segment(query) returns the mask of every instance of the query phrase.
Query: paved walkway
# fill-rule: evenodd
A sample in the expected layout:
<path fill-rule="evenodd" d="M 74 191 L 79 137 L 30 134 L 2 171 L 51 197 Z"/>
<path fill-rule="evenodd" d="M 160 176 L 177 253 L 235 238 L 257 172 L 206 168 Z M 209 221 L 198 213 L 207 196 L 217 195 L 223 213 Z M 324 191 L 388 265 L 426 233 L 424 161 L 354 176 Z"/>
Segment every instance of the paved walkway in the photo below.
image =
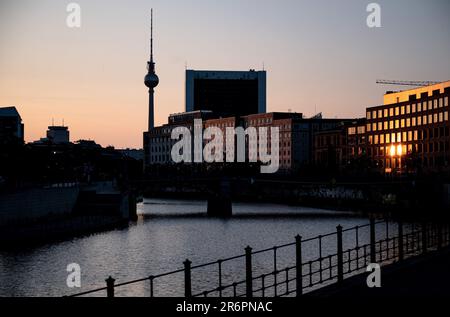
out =
<path fill-rule="evenodd" d="M 352 277 L 344 281 L 342 285 L 331 285 L 316 291 L 309 294 L 309 296 L 320 297 L 331 297 L 335 296 L 344 297 L 409 297 L 413 296 L 450 297 L 450 248 L 446 248 L 440 252 L 432 252 L 428 254 L 405 260 L 403 263 L 396 263 L 381 268 L 381 288 L 368 288 L 366 283 L 367 273 Z"/>

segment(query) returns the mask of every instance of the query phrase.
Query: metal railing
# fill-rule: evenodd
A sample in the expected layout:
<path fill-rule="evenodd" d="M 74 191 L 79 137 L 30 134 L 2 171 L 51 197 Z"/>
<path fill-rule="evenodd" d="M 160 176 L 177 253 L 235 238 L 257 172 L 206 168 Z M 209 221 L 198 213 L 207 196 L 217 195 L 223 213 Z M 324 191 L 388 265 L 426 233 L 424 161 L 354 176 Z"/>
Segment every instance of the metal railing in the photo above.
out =
<path fill-rule="evenodd" d="M 148 284 L 150 297 L 154 297 L 158 282 L 161 278 L 180 274 L 184 276 L 183 287 L 185 297 L 215 296 L 222 297 L 255 297 L 300 296 L 310 291 L 332 283 L 340 283 L 347 277 L 363 272 L 370 263 L 387 264 L 396 261 L 402 261 L 407 258 L 441 248 L 450 244 L 450 228 L 448 224 L 411 224 L 405 225 L 401 222 L 394 223 L 387 220 L 377 221 L 372 219 L 368 224 L 345 229 L 338 225 L 336 231 L 304 240 L 297 234 L 294 242 L 276 246 L 254 252 L 249 245 L 243 254 L 199 265 L 193 265 L 189 259 L 184 262 L 184 268 L 139 279 L 116 284 L 115 279 L 110 276 L 106 281 L 106 286 L 72 295 L 74 297 L 106 292 L 107 297 L 114 297 L 116 289 L 126 286 L 144 282 Z M 217 280 L 212 285 L 205 285 L 203 289 L 193 289 L 192 274 L 202 269 L 212 269 L 217 272 Z M 224 265 L 237 260 L 241 261 L 245 273 L 241 278 L 238 274 L 224 275 Z M 267 271 L 267 267 L 254 265 L 258 255 L 269 256 L 271 269 Z M 318 254 L 308 258 L 308 254 L 303 250 L 308 243 L 317 245 Z M 279 257 L 281 251 L 290 251 L 293 263 L 285 263 Z M 265 271 L 265 273 L 258 273 L 256 268 Z"/>

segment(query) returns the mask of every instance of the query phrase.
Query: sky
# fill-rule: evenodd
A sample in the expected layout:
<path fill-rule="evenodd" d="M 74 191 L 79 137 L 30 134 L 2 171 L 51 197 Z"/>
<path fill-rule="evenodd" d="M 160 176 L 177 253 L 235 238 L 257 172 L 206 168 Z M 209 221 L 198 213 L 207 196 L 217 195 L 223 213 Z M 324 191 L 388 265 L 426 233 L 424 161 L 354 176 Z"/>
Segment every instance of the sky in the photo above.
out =
<path fill-rule="evenodd" d="M 329 118 L 364 117 L 366 107 L 382 104 L 383 94 L 386 90 L 396 90 L 409 87 L 384 86 L 375 84 L 376 79 L 424 80 L 441 81 L 450 80 L 450 0 L 376 0 L 381 8 L 381 28 L 368 28 L 366 6 L 373 1 L 355 0 L 154 0 L 82 0 L 74 1 L 52 0 L 0 0 L 0 107 L 13 105 L 17 107 L 24 121 L 26 141 L 33 141 L 45 136 L 47 125 L 64 123 L 70 127 L 71 140 L 91 139 L 104 146 L 112 145 L 118 148 L 142 148 L 142 133 L 147 127 L 148 93 L 143 81 L 149 54 L 150 9 L 154 7 L 154 55 L 160 83 L 155 92 L 155 125 L 165 124 L 170 113 L 184 112 L 185 69 L 244 70 L 265 68 L 267 72 L 267 111 L 298 111 L 309 117 L 320 111 Z M 77 2 L 81 8 L 81 28 L 67 27 L 67 4 Z"/>

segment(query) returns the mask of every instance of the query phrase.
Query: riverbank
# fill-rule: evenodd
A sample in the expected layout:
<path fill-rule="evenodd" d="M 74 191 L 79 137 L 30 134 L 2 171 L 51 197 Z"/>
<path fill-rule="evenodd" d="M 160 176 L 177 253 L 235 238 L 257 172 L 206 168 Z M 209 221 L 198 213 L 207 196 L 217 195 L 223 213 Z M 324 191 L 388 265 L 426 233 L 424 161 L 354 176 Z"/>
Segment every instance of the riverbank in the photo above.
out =
<path fill-rule="evenodd" d="M 130 220 L 136 220 L 136 195 L 132 192 L 118 190 L 113 182 L 100 182 L 91 184 L 75 184 L 60 186 L 54 186 L 42 188 L 38 187 L 0 194 L 0 248 L 14 248 L 76 237 L 83 235 L 126 226 Z"/>
<path fill-rule="evenodd" d="M 72 216 L 48 218 L 23 225 L 10 226 L 1 228 L 0 235 L 1 244 L 0 249 L 4 250 L 35 246 L 40 244 L 73 238 L 95 233 L 126 227 L 129 221 L 118 217 L 94 215 L 88 216 Z"/>

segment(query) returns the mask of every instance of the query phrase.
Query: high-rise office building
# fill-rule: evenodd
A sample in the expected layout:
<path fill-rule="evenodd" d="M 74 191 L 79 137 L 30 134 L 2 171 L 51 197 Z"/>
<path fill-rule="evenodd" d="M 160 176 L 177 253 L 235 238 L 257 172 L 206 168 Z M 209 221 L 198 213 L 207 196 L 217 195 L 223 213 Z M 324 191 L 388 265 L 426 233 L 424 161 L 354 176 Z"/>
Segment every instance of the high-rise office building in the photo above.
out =
<path fill-rule="evenodd" d="M 247 71 L 206 71 L 186 70 L 186 112 L 190 112 L 200 110 L 205 110 L 212 111 L 222 116 L 242 116 L 266 112 L 266 72 L 253 70 Z"/>

